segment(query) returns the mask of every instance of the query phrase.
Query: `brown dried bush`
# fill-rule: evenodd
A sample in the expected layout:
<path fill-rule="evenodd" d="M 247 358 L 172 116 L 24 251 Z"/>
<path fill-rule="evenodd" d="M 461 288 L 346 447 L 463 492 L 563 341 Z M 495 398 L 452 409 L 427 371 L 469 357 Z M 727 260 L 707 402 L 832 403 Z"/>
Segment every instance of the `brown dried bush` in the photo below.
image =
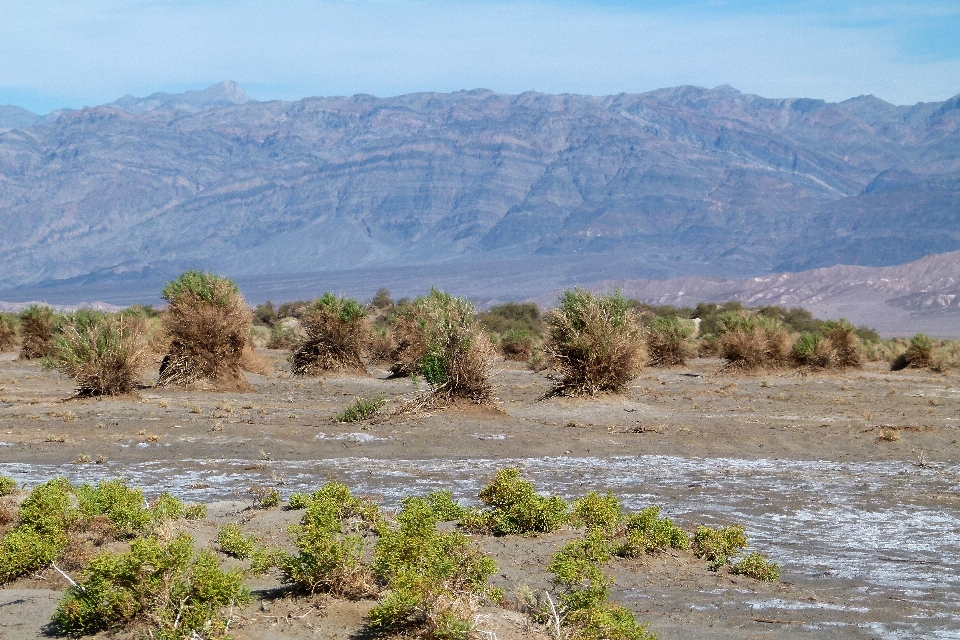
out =
<path fill-rule="evenodd" d="M 721 356 L 727 361 L 725 368 L 746 371 L 781 368 L 785 366 L 790 355 L 790 346 L 787 332 L 778 321 L 743 313 L 730 312 L 720 317 L 721 334 L 719 338 Z"/>
<path fill-rule="evenodd" d="M 911 338 L 906 350 L 895 359 L 891 365 L 891 370 L 901 370 L 907 368 L 923 369 L 932 367 L 934 360 L 934 350 L 937 346 L 937 341 L 925 334 L 919 333 Z"/>
<path fill-rule="evenodd" d="M 532 356 L 537 345 L 537 337 L 527 330 L 519 329 L 509 331 L 501 336 L 499 346 L 502 354 L 506 360 L 517 361 L 528 361 Z"/>
<path fill-rule="evenodd" d="M 551 310 L 544 316 L 549 331 L 545 349 L 560 377 L 553 393 L 569 395 L 593 395 L 602 391 L 621 391 L 639 373 L 647 359 L 640 316 L 618 292 L 610 295 L 597 296 L 579 288 L 562 293 L 559 307 Z"/>
<path fill-rule="evenodd" d="M 110 315 L 93 312 L 79 312 L 67 317 L 61 332 L 54 337 L 50 355 L 49 366 L 74 379 L 76 383 L 78 395 L 87 396 L 115 395 L 135 392 L 140 382 L 141 373 L 148 359 L 147 341 L 143 333 L 143 322 L 136 318 L 126 318 L 122 315 Z"/>
<path fill-rule="evenodd" d="M 667 367 L 684 365 L 687 359 L 696 353 L 690 342 L 694 329 L 693 323 L 686 324 L 678 318 L 672 317 L 657 317 L 650 321 L 646 334 L 646 341 L 648 352 L 648 365 L 658 367 Z"/>
<path fill-rule="evenodd" d="M 488 378 L 493 348 L 485 333 L 476 320 L 473 304 L 432 288 L 429 294 L 404 307 L 397 317 L 393 329 L 393 333 L 396 346 L 391 356 L 393 363 L 391 370 L 394 375 L 421 375 L 432 386 L 434 398 L 464 398 L 476 403 L 489 402 L 492 397 L 492 389 Z"/>
<path fill-rule="evenodd" d="M 356 300 L 327 293 L 314 302 L 301 316 L 300 321 L 306 337 L 293 348 L 291 359 L 294 375 L 315 375 L 331 371 L 365 372 L 363 356 L 368 338 L 368 329 L 365 322 L 366 310 Z"/>
<path fill-rule="evenodd" d="M 20 314 L 20 326 L 21 344 L 20 359 L 32 359 L 41 358 L 50 355 L 52 347 L 52 339 L 54 331 L 55 314 L 50 307 L 33 305 Z"/>
<path fill-rule="evenodd" d="M 824 325 L 824 335 L 829 342 L 833 353 L 833 363 L 836 368 L 860 368 L 863 363 L 864 356 L 862 344 L 856 333 L 856 329 L 851 323 L 844 319 L 829 321 Z"/>
<path fill-rule="evenodd" d="M 368 358 L 371 363 L 378 364 L 391 363 L 391 354 L 396 347 L 392 332 L 387 329 L 380 329 L 373 327 L 370 332 L 367 353 Z"/>
<path fill-rule="evenodd" d="M 161 365 L 158 386 L 181 385 L 204 381 L 221 390 L 249 391 L 254 389 L 244 378 L 241 369 L 241 360 L 244 348 L 247 344 L 253 317 L 234 283 L 227 279 L 207 273 L 188 271 L 166 285 L 161 296 L 170 303 L 163 317 L 163 326 L 170 339 L 170 348 Z"/>
<path fill-rule="evenodd" d="M 0 313 L 0 352 L 15 350 L 17 346 L 18 330 L 18 322 L 17 317 L 11 314 Z"/>

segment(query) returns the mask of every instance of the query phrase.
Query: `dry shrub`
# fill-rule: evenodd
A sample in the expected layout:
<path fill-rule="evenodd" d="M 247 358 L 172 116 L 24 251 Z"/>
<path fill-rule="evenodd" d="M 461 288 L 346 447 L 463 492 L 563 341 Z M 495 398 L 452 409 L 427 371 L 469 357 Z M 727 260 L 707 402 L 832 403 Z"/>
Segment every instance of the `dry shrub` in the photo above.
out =
<path fill-rule="evenodd" d="M 502 354 L 506 360 L 517 361 L 527 361 L 532 357 L 537 344 L 537 340 L 533 333 L 522 329 L 516 329 L 507 332 L 501 336 L 499 346 Z"/>
<path fill-rule="evenodd" d="M 861 368 L 864 356 L 860 338 L 855 334 L 856 329 L 851 323 L 844 319 L 829 321 L 824 325 L 824 335 L 829 342 L 833 353 L 833 365 L 838 368 Z"/>
<path fill-rule="evenodd" d="M 821 334 L 817 332 L 802 332 L 791 348 L 791 359 L 797 367 L 828 368 L 834 364 L 834 353 L 831 343 Z"/>
<path fill-rule="evenodd" d="M 370 362 L 376 364 L 383 364 L 391 362 L 391 354 L 396 347 L 392 333 L 387 329 L 379 329 L 375 327 L 371 329 L 368 341 L 367 355 Z"/>
<path fill-rule="evenodd" d="M 640 318 L 618 291 L 610 295 L 595 296 L 588 291 L 577 288 L 561 295 L 558 308 L 550 310 L 545 316 L 548 332 L 546 350 L 560 376 L 553 393 L 570 395 L 595 394 L 602 391 L 621 391 L 640 371 L 647 358 Z"/>
<path fill-rule="evenodd" d="M 20 314 L 21 351 L 19 357 L 23 359 L 31 359 L 42 358 L 51 354 L 55 315 L 51 307 L 33 305 Z"/>
<path fill-rule="evenodd" d="M 934 361 L 934 350 L 937 345 L 937 341 L 925 334 L 919 333 L 912 337 L 905 351 L 896 357 L 891 366 L 891 370 L 900 370 L 908 368 L 921 369 L 931 368 Z"/>
<path fill-rule="evenodd" d="M 248 342 L 244 347 L 241 353 L 240 366 L 245 371 L 265 376 L 271 374 L 274 370 L 268 358 L 257 351 L 252 342 Z"/>
<path fill-rule="evenodd" d="M 67 317 L 61 332 L 54 337 L 48 365 L 76 381 L 77 395 L 90 396 L 115 395 L 135 392 L 140 382 L 141 373 L 147 361 L 147 342 L 142 331 L 143 323 L 136 319 L 125 318 L 121 315 L 110 315 L 94 312 L 79 312 Z"/>
<path fill-rule="evenodd" d="M 325 293 L 323 297 L 316 299 L 300 318 L 301 326 L 307 337 L 294 347 L 291 358 L 293 373 L 297 375 L 317 375 L 323 372 L 336 371 L 365 372 L 363 356 L 368 337 L 368 330 L 365 322 L 366 310 L 354 299 Z"/>
<path fill-rule="evenodd" d="M 465 398 L 477 403 L 489 402 L 493 396 L 488 376 L 494 349 L 475 317 L 473 304 L 432 288 L 429 294 L 404 307 L 396 319 L 393 331 L 396 346 L 391 356 L 393 363 L 391 370 L 395 375 L 421 375 L 433 387 L 433 397 L 454 398 Z"/>
<path fill-rule="evenodd" d="M 170 339 L 169 350 L 161 365 L 158 387 L 173 384 L 184 385 L 205 380 L 221 390 L 249 391 L 253 389 L 242 376 L 241 363 L 244 348 L 247 344 L 252 319 L 252 315 L 234 283 L 227 279 L 207 273 L 188 271 L 164 287 L 162 297 L 170 303 L 161 322 Z"/>
<path fill-rule="evenodd" d="M 17 317 L 12 314 L 0 313 L 0 352 L 15 350 L 17 344 L 18 330 L 18 324 Z"/>
<path fill-rule="evenodd" d="M 746 371 L 781 368 L 787 363 L 790 352 L 787 332 L 777 320 L 741 313 L 731 312 L 723 314 L 719 320 L 721 331 L 719 339 L 721 356 L 727 360 L 725 368 Z"/>
<path fill-rule="evenodd" d="M 650 323 L 647 331 L 646 338 L 648 353 L 648 365 L 658 367 L 664 367 L 685 365 L 687 359 L 695 352 L 689 341 L 695 328 L 692 323 L 685 323 L 677 317 L 656 317 Z"/>

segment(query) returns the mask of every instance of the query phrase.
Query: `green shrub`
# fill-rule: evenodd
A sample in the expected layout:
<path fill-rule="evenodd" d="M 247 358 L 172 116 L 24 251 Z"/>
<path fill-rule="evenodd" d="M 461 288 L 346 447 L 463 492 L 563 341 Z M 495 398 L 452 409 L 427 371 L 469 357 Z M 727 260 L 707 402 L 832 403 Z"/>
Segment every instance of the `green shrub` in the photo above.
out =
<path fill-rule="evenodd" d="M 251 593 L 242 583 L 242 575 L 239 571 L 223 572 L 216 557 L 207 551 L 194 554 L 192 537 L 182 533 L 167 544 L 152 538 L 138 538 L 133 541 L 129 552 L 117 554 L 101 553 L 80 574 L 77 585 L 68 590 L 52 619 L 61 632 L 71 635 L 85 635 L 125 624 L 140 617 L 152 630 L 149 636 L 163 640 L 187 639 L 202 633 L 205 638 L 225 636 L 229 621 L 222 616 L 222 609 L 229 606 L 243 606 L 251 601 Z"/>
<path fill-rule="evenodd" d="M 335 421 L 341 423 L 354 423 L 363 421 L 375 416 L 387 401 L 382 397 L 374 398 L 361 398 L 356 398 L 356 401 L 334 416 Z"/>
<path fill-rule="evenodd" d="M 146 507 L 145 499 L 141 490 L 129 488 L 121 478 L 108 481 L 102 481 L 95 487 L 85 484 L 76 489 L 80 513 L 85 518 L 100 516 L 106 516 L 116 528 L 119 537 L 130 537 L 141 533 L 155 517 Z"/>
<path fill-rule="evenodd" d="M 582 538 L 567 544 L 553 555 L 547 568 L 560 590 L 558 610 L 562 612 L 561 624 L 566 629 L 568 637 L 579 640 L 652 640 L 657 637 L 648 633 L 646 624 L 639 623 L 630 611 L 619 605 L 608 601 L 609 587 L 613 582 L 602 573 L 601 566 L 609 562 L 611 555 L 608 541 L 600 530 L 593 530 Z"/>
<path fill-rule="evenodd" d="M 383 524 L 378 528 L 379 538 L 374 553 L 373 568 L 376 575 L 387 587 L 387 593 L 368 614 L 369 625 L 374 629 L 390 631 L 417 629 L 422 636 L 448 640 L 467 639 L 473 628 L 475 600 L 489 595 L 486 581 L 497 569 L 493 561 L 473 546 L 465 536 L 457 532 L 445 533 L 436 530 L 437 519 L 433 507 L 426 500 L 414 498 L 406 501 L 403 511 L 398 515 L 396 528 Z"/>
<path fill-rule="evenodd" d="M 760 581 L 773 582 L 779 581 L 780 577 L 780 566 L 776 563 L 769 561 L 758 553 L 750 553 L 734 564 L 731 568 L 731 572 L 738 575 L 743 575 Z"/>
<path fill-rule="evenodd" d="M 21 344 L 20 359 L 35 359 L 49 356 L 51 352 L 55 317 L 54 311 L 50 307 L 33 305 L 20 313 L 19 317 Z"/>
<path fill-rule="evenodd" d="M 345 522 L 349 520 L 357 520 L 369 527 L 379 522 L 382 518 L 377 504 L 368 498 L 353 496 L 347 486 L 337 482 L 331 481 L 326 483 L 318 490 L 309 495 L 305 503 L 306 512 L 302 519 L 302 523 L 309 525 L 315 517 L 324 522 L 331 512 L 338 522 Z"/>
<path fill-rule="evenodd" d="M 437 521 L 442 522 L 458 521 L 465 515 L 466 511 L 462 506 L 453 499 L 452 493 L 448 490 L 440 490 L 435 492 L 432 492 L 421 498 L 410 497 L 404 498 L 401 502 L 401 507 L 405 507 L 411 500 L 424 500 L 431 508 Z"/>
<path fill-rule="evenodd" d="M 689 342 L 693 332 L 693 326 L 687 321 L 683 321 L 676 317 L 655 317 L 649 324 L 646 335 L 646 339 L 648 354 L 648 364 L 657 367 L 679 366 L 685 364 L 687 359 L 693 354 L 693 349 Z"/>
<path fill-rule="evenodd" d="M 280 505 L 280 494 L 278 490 L 274 488 L 258 486 L 253 486 L 248 489 L 253 498 L 253 503 L 252 508 L 257 509 L 265 510 Z"/>
<path fill-rule="evenodd" d="M 598 530 L 608 535 L 613 535 L 620 524 L 623 518 L 619 501 L 615 496 L 609 493 L 604 496 L 592 491 L 585 496 L 575 501 L 572 506 L 571 523 L 577 526 L 586 527 L 588 531 Z"/>
<path fill-rule="evenodd" d="M 532 484 L 520 478 L 519 468 L 508 468 L 498 471 L 493 481 L 481 490 L 478 497 L 488 508 L 484 510 L 470 510 L 463 516 L 461 523 L 468 529 L 489 531 L 495 535 L 538 533 L 550 532 L 564 525 L 569 519 L 569 505 L 559 496 L 544 497 L 537 494 Z"/>
<path fill-rule="evenodd" d="M 4 476 L 0 476 L 0 497 L 11 495 L 17 493 L 18 489 L 16 481 L 11 478 Z"/>
<path fill-rule="evenodd" d="M 220 551 L 228 555 L 241 559 L 246 559 L 252 554 L 258 541 L 257 536 L 244 536 L 238 523 L 229 523 L 222 526 L 219 530 L 215 541 Z"/>
<path fill-rule="evenodd" d="M 561 294 L 559 307 L 550 311 L 545 316 L 548 332 L 546 350 L 561 378 L 553 392 L 570 395 L 593 394 L 603 391 L 622 391 L 628 382 L 638 374 L 646 360 L 645 347 L 639 317 L 619 292 L 609 295 L 596 296 L 588 291 L 577 288 Z"/>
<path fill-rule="evenodd" d="M 310 503 L 310 494 L 302 492 L 293 492 L 288 499 L 288 508 L 291 510 L 301 510 L 306 508 Z"/>
<path fill-rule="evenodd" d="M 629 517 L 626 524 L 625 541 L 616 550 L 617 556 L 636 557 L 646 553 L 660 552 L 669 548 L 686 549 L 690 547 L 690 542 L 686 534 L 668 518 L 660 518 L 660 508 L 656 506 L 650 506 Z"/>
<path fill-rule="evenodd" d="M 76 524 L 80 518 L 80 514 L 74 505 L 74 492 L 69 482 L 64 478 L 57 478 L 37 486 L 21 504 L 18 514 L 21 525 L 32 529 L 43 535 L 62 535 Z"/>
<path fill-rule="evenodd" d="M 791 349 L 791 358 L 796 365 L 820 368 L 827 368 L 832 364 L 833 355 L 829 341 L 820 333 L 805 332 L 800 334 Z"/>
<path fill-rule="evenodd" d="M 746 547 L 748 543 L 743 526 L 739 525 L 717 528 L 713 528 L 699 525 L 696 529 L 692 545 L 693 550 L 696 557 L 706 559 L 715 571 L 729 562 L 730 557 L 737 554 Z"/>
<path fill-rule="evenodd" d="M 526 361 L 531 358 L 537 345 L 537 339 L 535 335 L 528 331 L 523 329 L 514 329 L 504 334 L 500 337 L 499 344 L 500 350 L 505 359 L 513 361 Z"/>
<path fill-rule="evenodd" d="M 12 351 L 17 347 L 18 330 L 19 320 L 14 314 L 0 313 L 0 352 L 8 351 Z"/>
<path fill-rule="evenodd" d="M 367 315 L 366 309 L 353 298 L 338 297 L 328 292 L 313 302 L 300 318 L 301 324 L 306 337 L 293 348 L 291 359 L 293 372 L 297 375 L 316 375 L 326 371 L 364 371 L 363 355 L 369 333 L 364 321 Z"/>
<path fill-rule="evenodd" d="M 184 518 L 191 521 L 198 520 L 204 520 L 207 516 L 207 508 L 205 504 L 199 503 L 186 505 L 184 512 Z"/>
<path fill-rule="evenodd" d="M 492 345 L 475 318 L 473 304 L 432 288 L 428 295 L 401 309 L 395 322 L 393 333 L 396 346 L 391 356 L 393 363 L 391 370 L 394 375 L 422 375 L 431 386 L 435 397 L 448 398 L 465 398 L 477 403 L 491 401 L 492 389 L 488 377 L 492 354 Z"/>
<path fill-rule="evenodd" d="M 174 520 L 186 517 L 186 507 L 182 501 L 167 492 L 162 492 L 151 504 L 151 509 L 154 521 Z"/>
<path fill-rule="evenodd" d="M 0 584 L 11 581 L 22 576 L 38 570 L 50 564 L 67 544 L 66 536 L 61 532 L 49 532 L 42 534 L 30 527 L 21 525 L 7 532 L 0 540 Z"/>

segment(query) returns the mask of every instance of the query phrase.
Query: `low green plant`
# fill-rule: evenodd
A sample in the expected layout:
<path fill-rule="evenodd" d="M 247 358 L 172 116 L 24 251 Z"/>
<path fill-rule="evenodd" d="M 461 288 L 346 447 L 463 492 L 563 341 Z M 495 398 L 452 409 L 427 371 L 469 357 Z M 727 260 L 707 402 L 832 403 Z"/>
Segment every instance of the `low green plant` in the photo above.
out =
<path fill-rule="evenodd" d="M 382 397 L 372 398 L 361 398 L 356 399 L 354 403 L 345 408 L 334 417 L 335 422 L 342 423 L 354 423 L 364 421 L 376 415 L 385 404 L 386 400 Z"/>
<path fill-rule="evenodd" d="M 139 538 L 132 541 L 129 553 L 103 553 L 95 557 L 80 574 L 76 585 L 69 588 L 52 619 L 62 633 L 75 636 L 86 635 L 125 624 L 139 617 L 151 628 L 150 637 L 160 640 L 177 640 L 196 637 L 200 634 L 205 638 L 225 638 L 229 622 L 222 612 L 225 607 L 245 605 L 252 600 L 250 592 L 243 584 L 241 571 L 222 572 L 219 560 L 211 552 L 194 553 L 193 540 L 189 535 L 181 534 L 166 544 L 154 538 Z"/>
<path fill-rule="evenodd" d="M 493 561 L 473 546 L 465 536 L 456 532 L 443 533 L 436 529 L 437 519 L 433 506 L 423 498 L 408 499 L 397 518 L 397 527 L 382 523 L 378 528 L 379 539 L 375 549 L 372 567 L 377 577 L 387 588 L 386 594 L 368 614 L 369 625 L 374 629 L 398 632 L 415 628 L 422 636 L 445 640 L 460 640 L 468 638 L 473 628 L 475 609 L 478 600 L 501 596 L 487 587 L 487 578 L 498 570 Z"/>
<path fill-rule="evenodd" d="M 291 510 L 301 510 L 307 508 L 310 503 L 310 494 L 302 492 L 294 492 L 289 496 L 288 503 L 288 508 Z"/>
<path fill-rule="evenodd" d="M 0 584 L 8 582 L 49 565 L 67 544 L 66 536 L 59 532 L 48 532 L 43 534 L 28 526 L 21 525 L 7 532 L 0 540 Z"/>
<path fill-rule="evenodd" d="M 428 494 L 423 498 L 430 506 L 439 522 L 459 521 L 467 511 L 453 499 L 452 491 L 447 490 L 439 490 Z"/>
<path fill-rule="evenodd" d="M 773 582 L 779 581 L 780 577 L 780 565 L 767 559 L 758 553 L 754 552 L 747 555 L 731 566 L 731 573 L 739 575 L 743 575 L 760 581 Z"/>
<path fill-rule="evenodd" d="M 142 491 L 128 487 L 122 478 L 100 482 L 96 487 L 85 484 L 76 489 L 80 513 L 86 518 L 105 516 L 110 519 L 120 537 L 131 537 L 140 533 L 156 517 L 147 507 Z"/>
<path fill-rule="evenodd" d="M 567 544 L 553 555 L 547 569 L 553 576 L 553 581 L 560 590 L 558 606 L 554 607 L 561 625 L 565 628 L 567 637 L 578 640 L 654 640 L 656 636 L 647 632 L 648 625 L 638 621 L 630 611 L 618 604 L 609 602 L 609 588 L 613 581 L 603 574 L 601 567 L 611 560 L 610 544 L 603 532 L 598 529 L 587 532 L 586 536 Z M 543 620 L 554 612 L 541 610 L 538 617 Z"/>
<path fill-rule="evenodd" d="M 251 556 L 259 540 L 256 536 L 244 536 L 238 523 L 229 523 L 222 526 L 219 530 L 215 541 L 220 551 L 227 555 L 240 559 L 246 559 Z"/>
<path fill-rule="evenodd" d="M 280 505 L 280 494 L 278 490 L 270 487 L 256 486 L 252 486 L 248 489 L 248 493 L 253 497 L 253 502 L 252 507 L 255 509 L 266 510 Z"/>
<path fill-rule="evenodd" d="M 513 329 L 500 336 L 499 343 L 500 350 L 505 359 L 515 361 L 527 361 L 533 354 L 538 342 L 537 336 L 527 330 L 521 329 Z"/>
<path fill-rule="evenodd" d="M 573 503 L 571 514 L 571 525 L 586 527 L 587 531 L 598 530 L 608 535 L 613 535 L 623 519 L 620 503 L 618 499 L 610 493 L 602 495 L 592 491 Z"/>
<path fill-rule="evenodd" d="M 182 501 L 167 492 L 162 492 L 151 504 L 151 509 L 154 521 L 173 520 L 186 517 L 186 507 Z"/>
<path fill-rule="evenodd" d="M 184 513 L 184 518 L 189 521 L 202 520 L 207 517 L 207 506 L 201 503 L 187 504 Z"/>
<path fill-rule="evenodd" d="M 488 531 L 496 535 L 544 533 L 552 531 L 566 524 L 569 519 L 569 505 L 559 496 L 544 497 L 538 494 L 532 484 L 520 478 L 520 471 L 516 468 L 506 468 L 498 471 L 493 481 L 481 490 L 478 497 L 487 508 L 468 510 L 461 519 L 461 524 L 466 528 L 474 530 Z"/>
<path fill-rule="evenodd" d="M 797 365 L 811 367 L 826 368 L 832 364 L 833 354 L 829 341 L 821 334 L 817 332 L 805 332 L 800 334 L 791 349 L 791 358 Z"/>
<path fill-rule="evenodd" d="M 713 570 L 717 570 L 728 563 L 730 558 L 746 548 L 748 543 L 743 525 L 737 525 L 715 528 L 698 525 L 692 543 L 692 547 L 696 557 L 706 559 Z"/>
<path fill-rule="evenodd" d="M 616 550 L 617 556 L 636 557 L 642 554 L 660 552 L 669 548 L 680 549 L 686 549 L 690 547 L 689 539 L 683 530 L 674 524 L 670 518 L 660 517 L 660 508 L 656 506 L 650 506 L 631 516 L 627 519 L 625 530 L 625 540 Z"/>
<path fill-rule="evenodd" d="M 4 476 L 0 476 L 0 497 L 15 494 L 18 490 L 18 485 L 14 479 Z"/>
<path fill-rule="evenodd" d="M 72 487 L 66 479 L 61 477 L 49 481 L 34 488 L 20 506 L 18 517 L 22 526 L 30 528 L 42 535 L 64 535 L 66 531 L 74 526 L 82 516 L 74 505 L 74 492 Z"/>

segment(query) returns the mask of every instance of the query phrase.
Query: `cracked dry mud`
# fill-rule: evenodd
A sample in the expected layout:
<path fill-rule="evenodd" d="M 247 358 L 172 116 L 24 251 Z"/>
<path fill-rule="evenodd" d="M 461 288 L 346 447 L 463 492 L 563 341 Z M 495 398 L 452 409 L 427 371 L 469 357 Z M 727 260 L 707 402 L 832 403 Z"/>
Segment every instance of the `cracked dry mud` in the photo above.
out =
<path fill-rule="evenodd" d="M 202 544 L 211 541 L 221 523 L 240 520 L 246 529 L 285 543 L 284 526 L 299 518 L 297 511 L 251 511 L 245 490 L 252 485 L 276 485 L 284 496 L 336 479 L 392 508 L 402 496 L 447 487 L 463 502 L 471 502 L 499 467 L 518 466 L 539 489 L 572 498 L 592 490 L 615 492 L 629 510 L 656 504 L 689 532 L 698 524 L 745 524 L 752 547 L 783 564 L 782 582 L 770 585 L 708 569 L 686 551 L 610 563 L 606 570 L 616 578 L 612 598 L 634 610 L 662 638 L 960 638 L 960 445 L 960 376 L 888 371 L 878 363 L 844 374 L 771 373 L 753 376 L 719 373 L 719 360 L 697 360 L 680 369 L 647 369 L 623 395 L 537 401 L 551 386 L 548 379 L 513 363 L 497 362 L 492 377 L 500 410 L 458 408 L 355 425 L 333 423 L 332 416 L 359 396 L 388 398 L 387 411 L 415 390 L 410 380 L 389 380 L 382 369 L 365 376 L 292 379 L 281 352 L 267 352 L 278 371 L 270 376 L 247 375 L 258 393 L 236 394 L 153 388 L 149 379 L 138 398 L 69 400 L 71 380 L 0 354 L 0 472 L 30 486 L 61 474 L 78 483 L 123 476 L 151 497 L 163 491 L 211 505 L 209 521 L 186 525 Z M 232 630 L 237 638 L 351 638 L 359 635 L 370 601 L 277 597 L 275 581 L 251 583 L 261 598 L 238 615 Z M 65 583 L 52 569 L 0 588 L 0 637 L 15 640 L 42 638 Z M 544 568 L 550 554 L 575 533 L 564 531 L 535 538 L 473 536 L 501 567 L 492 581 L 510 593 L 521 583 L 537 589 L 549 586 Z M 547 636 L 520 613 L 490 608 L 482 611 L 477 627 L 504 639 Z"/>

